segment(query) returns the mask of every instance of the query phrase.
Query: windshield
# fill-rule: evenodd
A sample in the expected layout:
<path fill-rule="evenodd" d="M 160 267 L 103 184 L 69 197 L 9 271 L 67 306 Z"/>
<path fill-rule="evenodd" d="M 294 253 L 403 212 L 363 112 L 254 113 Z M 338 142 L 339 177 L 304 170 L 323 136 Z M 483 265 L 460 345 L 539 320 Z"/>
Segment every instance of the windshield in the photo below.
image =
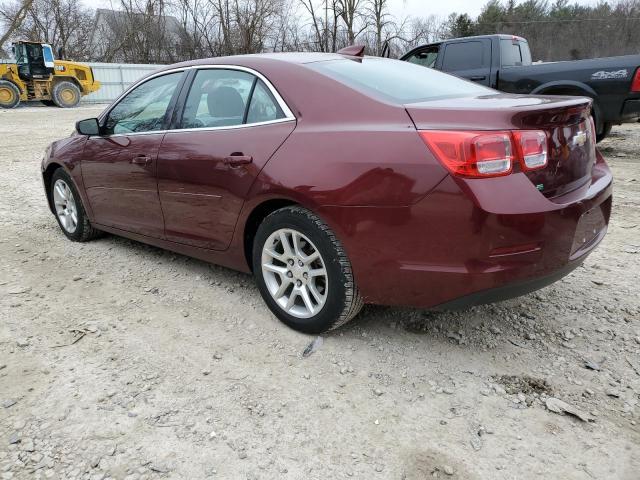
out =
<path fill-rule="evenodd" d="M 22 44 L 19 44 L 14 46 L 14 54 L 15 60 L 17 64 L 28 64 L 28 58 L 27 54 L 26 45 Z"/>
<path fill-rule="evenodd" d="M 318 72 L 361 92 L 379 99 L 402 104 L 433 100 L 451 97 L 459 97 L 483 95 L 495 93 L 493 90 L 462 79 L 414 64 L 408 62 L 371 57 L 367 57 L 361 60 L 333 60 L 308 64 L 308 66 Z"/>

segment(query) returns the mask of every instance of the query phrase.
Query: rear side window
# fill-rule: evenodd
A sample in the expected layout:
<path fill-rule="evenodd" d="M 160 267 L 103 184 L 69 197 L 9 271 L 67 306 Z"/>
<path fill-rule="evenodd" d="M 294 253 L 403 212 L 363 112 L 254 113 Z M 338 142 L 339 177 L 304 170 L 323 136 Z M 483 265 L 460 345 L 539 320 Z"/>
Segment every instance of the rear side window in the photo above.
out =
<path fill-rule="evenodd" d="M 368 57 L 360 61 L 348 60 L 333 60 L 308 64 L 309 68 L 340 82 L 356 90 L 380 100 L 403 104 L 452 97 L 458 97 L 493 94 L 495 91 L 441 72 L 404 61 Z"/>
<path fill-rule="evenodd" d="M 233 70 L 219 69 L 207 69 L 198 71 L 190 90 L 185 106 L 181 126 L 183 128 L 197 128 L 220 127 L 240 125 L 244 123 L 244 115 L 254 81 L 256 77 L 246 72 Z"/>
<path fill-rule="evenodd" d="M 470 41 L 450 44 L 446 45 L 442 69 L 446 71 L 453 71 L 468 70 L 481 68 L 485 65 L 484 54 L 484 50 L 482 42 L 476 41 Z"/>
<path fill-rule="evenodd" d="M 200 128 L 227 127 L 278 120 L 286 117 L 272 93 L 262 80 L 251 74 L 243 71 L 227 69 L 202 69 L 197 73 L 188 95 L 181 123 L 181 128 Z"/>
<path fill-rule="evenodd" d="M 531 55 L 527 44 L 511 40 L 504 39 L 500 41 L 501 50 L 501 66 L 506 67 L 527 65 L 531 64 Z"/>
<path fill-rule="evenodd" d="M 253 93 L 247 115 L 246 123 L 256 123 L 277 120 L 285 117 L 284 113 L 271 92 L 267 87 L 262 80 L 258 80 Z"/>

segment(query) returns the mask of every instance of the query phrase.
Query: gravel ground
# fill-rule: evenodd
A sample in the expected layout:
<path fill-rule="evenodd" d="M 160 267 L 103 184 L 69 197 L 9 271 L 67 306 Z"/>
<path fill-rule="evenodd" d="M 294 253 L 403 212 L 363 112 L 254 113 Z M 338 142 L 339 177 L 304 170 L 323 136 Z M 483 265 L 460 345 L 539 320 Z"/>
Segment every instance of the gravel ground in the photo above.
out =
<path fill-rule="evenodd" d="M 609 235 L 583 266 L 557 284 L 519 299 L 451 314 L 407 309 L 367 307 L 354 322 L 324 337 L 324 343 L 306 359 L 300 354 L 313 339 L 284 328 L 265 308 L 251 277 L 111 235 L 83 245 L 66 240 L 45 204 L 38 167 L 48 142 L 70 133 L 75 120 L 99 113 L 95 106 L 69 110 L 29 107 L 0 113 L 0 468 L 0 480 L 21 478 L 92 479 L 218 478 L 225 479 L 527 479 L 640 479 L 640 300 L 638 293 L 640 262 L 640 125 L 619 126 L 601 146 L 616 176 L 614 208 Z M 564 407 L 576 415 L 554 413 Z"/>

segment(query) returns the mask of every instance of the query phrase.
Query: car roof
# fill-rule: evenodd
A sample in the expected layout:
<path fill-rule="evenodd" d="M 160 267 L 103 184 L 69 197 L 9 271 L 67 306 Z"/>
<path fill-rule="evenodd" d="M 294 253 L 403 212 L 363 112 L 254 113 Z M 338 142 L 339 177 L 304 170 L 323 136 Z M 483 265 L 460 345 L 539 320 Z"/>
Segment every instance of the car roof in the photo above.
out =
<path fill-rule="evenodd" d="M 502 39 L 516 39 L 527 42 L 525 38 L 516 35 L 508 34 L 490 34 L 486 35 L 482 35 L 463 37 L 452 38 L 430 43 L 424 44 L 415 48 L 421 48 L 429 46 L 438 45 L 444 43 L 448 43 L 460 41 L 474 40 L 485 39 L 497 38 Z"/>
<path fill-rule="evenodd" d="M 220 65 L 227 65 L 250 66 L 268 61 L 280 62 L 299 65 L 324 61 L 349 59 L 354 57 L 333 53 L 307 52 L 287 52 L 283 53 L 265 53 L 206 58 L 188 61 L 166 66 L 163 70 L 195 66 Z"/>

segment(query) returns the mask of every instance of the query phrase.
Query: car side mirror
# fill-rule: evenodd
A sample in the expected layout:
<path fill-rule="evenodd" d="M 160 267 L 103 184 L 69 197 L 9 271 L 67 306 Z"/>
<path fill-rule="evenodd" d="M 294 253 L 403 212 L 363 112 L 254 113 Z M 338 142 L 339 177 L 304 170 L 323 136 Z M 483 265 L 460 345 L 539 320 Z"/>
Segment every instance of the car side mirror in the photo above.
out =
<path fill-rule="evenodd" d="M 100 129 L 99 124 L 97 118 L 91 118 L 89 119 L 81 120 L 76 123 L 76 130 L 79 134 L 84 135 L 100 135 Z"/>

